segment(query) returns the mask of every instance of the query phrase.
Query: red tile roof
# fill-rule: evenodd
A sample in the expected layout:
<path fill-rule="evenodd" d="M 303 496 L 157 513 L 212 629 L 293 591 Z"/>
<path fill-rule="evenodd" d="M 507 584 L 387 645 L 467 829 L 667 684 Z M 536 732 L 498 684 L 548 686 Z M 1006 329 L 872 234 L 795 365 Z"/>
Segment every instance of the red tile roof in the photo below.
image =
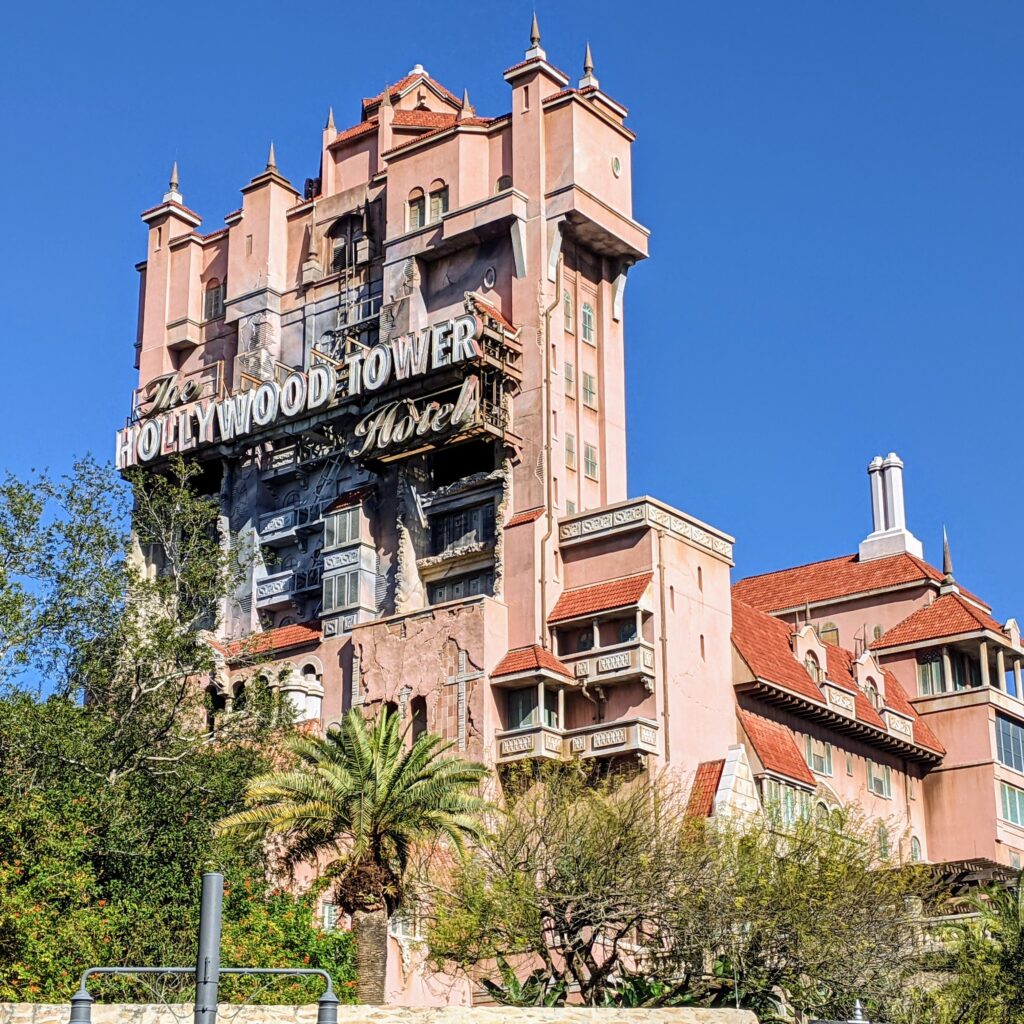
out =
<path fill-rule="evenodd" d="M 473 304 L 480 310 L 494 319 L 504 327 L 515 334 L 518 330 L 501 312 L 496 306 L 480 298 L 474 294 L 472 300 Z"/>
<path fill-rule="evenodd" d="M 505 524 L 506 529 L 507 528 L 534 522 L 544 514 L 545 510 L 545 506 L 541 506 L 514 514 Z"/>
<path fill-rule="evenodd" d="M 510 650 L 503 658 L 491 673 L 492 678 L 543 669 L 573 679 L 573 673 L 549 651 L 537 645 L 526 647 Z"/>
<path fill-rule="evenodd" d="M 742 727 L 765 770 L 814 787 L 816 781 L 799 750 L 792 732 L 782 725 L 740 709 L 738 714 Z"/>
<path fill-rule="evenodd" d="M 817 603 L 851 595 L 923 581 L 941 582 L 943 575 L 927 562 L 905 553 L 861 562 L 856 554 L 849 555 L 747 578 L 737 582 L 732 589 L 738 598 L 756 608 L 773 612 L 801 606 L 806 602 Z"/>
<path fill-rule="evenodd" d="M 756 677 L 779 685 L 792 692 L 822 704 L 826 701 L 823 693 L 800 662 L 793 655 L 790 643 L 792 632 L 791 626 L 733 598 L 733 643 Z"/>
<path fill-rule="evenodd" d="M 495 119 L 480 117 L 470 117 L 462 120 L 457 120 L 412 138 L 405 140 L 386 151 L 383 155 L 387 156 L 395 153 L 424 141 L 448 132 L 467 127 L 488 127 Z"/>
<path fill-rule="evenodd" d="M 144 219 L 151 214 L 165 207 L 170 207 L 183 212 L 201 221 L 202 219 L 198 213 L 173 200 L 165 200 L 159 204 L 142 212 L 139 216 Z"/>
<path fill-rule="evenodd" d="M 457 107 L 461 107 L 461 100 L 441 84 L 425 73 L 409 74 L 387 89 L 393 102 L 397 99 L 413 84 L 421 79 L 432 84 L 441 94 L 452 101 Z M 375 96 L 363 99 L 362 103 L 364 110 L 382 101 L 384 96 L 383 91 Z"/>
<path fill-rule="evenodd" d="M 328 148 L 332 148 L 342 143 L 377 130 L 378 122 L 377 118 L 374 117 L 353 126 L 341 132 L 328 144 Z"/>
<path fill-rule="evenodd" d="M 439 112 L 424 110 L 399 110 L 394 111 L 393 125 L 400 127 L 440 128 L 449 126 L 455 122 L 457 115 L 453 113 Z"/>
<path fill-rule="evenodd" d="M 697 768 L 691 788 L 685 813 L 689 817 L 705 818 L 711 815 L 714 804 L 714 800 L 721 778 L 725 762 L 723 758 L 718 760 L 700 762 Z"/>
<path fill-rule="evenodd" d="M 637 604 L 653 578 L 653 573 L 648 572 L 597 584 L 570 589 L 563 592 L 557 601 L 548 618 L 549 624 L 581 616 L 626 606 Z"/>
<path fill-rule="evenodd" d="M 230 642 L 226 647 L 221 647 L 229 661 L 240 660 L 246 656 L 272 654 L 286 649 L 321 642 L 321 632 L 318 624 L 303 623 L 279 627 L 259 633 L 254 633 L 243 639 Z"/>
<path fill-rule="evenodd" d="M 745 604 L 733 597 L 733 643 L 757 679 L 779 686 L 817 704 L 828 706 L 824 694 L 792 652 L 791 641 L 793 630 L 789 625 Z M 855 704 L 854 713 L 858 722 L 889 734 L 888 725 L 857 684 L 854 672 L 854 655 L 847 649 L 825 643 L 826 653 L 825 678 L 852 692 Z M 884 671 L 885 706 L 912 719 L 914 724 L 914 741 L 919 745 L 941 753 L 945 750 L 913 708 L 900 685 L 890 672 Z"/>
<path fill-rule="evenodd" d="M 988 614 L 966 602 L 960 594 L 949 593 L 941 596 L 931 604 L 916 611 L 888 631 L 871 645 L 873 649 L 891 647 L 986 630 L 1003 635 L 1003 627 Z"/>

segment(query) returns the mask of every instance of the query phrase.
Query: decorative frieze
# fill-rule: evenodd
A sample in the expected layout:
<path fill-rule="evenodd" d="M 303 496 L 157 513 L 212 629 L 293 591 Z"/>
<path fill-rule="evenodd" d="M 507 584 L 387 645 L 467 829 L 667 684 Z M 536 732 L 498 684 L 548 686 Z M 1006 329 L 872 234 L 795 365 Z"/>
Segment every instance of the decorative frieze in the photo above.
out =
<path fill-rule="evenodd" d="M 887 709 L 882 713 L 889 731 L 909 739 L 913 739 L 913 726 L 912 721 Z"/>
<path fill-rule="evenodd" d="M 855 698 L 851 693 L 829 684 L 826 680 L 821 686 L 828 704 L 841 712 L 851 716 L 855 716 Z"/>
<path fill-rule="evenodd" d="M 519 753 L 531 752 L 534 748 L 534 736 L 529 734 L 521 736 L 513 737 L 501 741 L 500 746 L 500 751 L 502 755 L 509 755 Z"/>
<path fill-rule="evenodd" d="M 358 565 L 360 558 L 360 551 L 358 546 L 329 552 L 323 555 L 323 570 L 328 572 Z"/>
<path fill-rule="evenodd" d="M 664 529 L 673 535 L 710 552 L 719 558 L 732 564 L 733 550 L 732 539 L 678 512 L 650 501 L 642 499 L 613 509 L 578 515 L 560 525 L 559 536 L 563 545 L 646 525 Z"/>
<path fill-rule="evenodd" d="M 595 750 L 618 745 L 624 744 L 626 740 L 626 730 L 622 728 L 616 728 L 593 734 L 591 738 L 591 747 Z"/>

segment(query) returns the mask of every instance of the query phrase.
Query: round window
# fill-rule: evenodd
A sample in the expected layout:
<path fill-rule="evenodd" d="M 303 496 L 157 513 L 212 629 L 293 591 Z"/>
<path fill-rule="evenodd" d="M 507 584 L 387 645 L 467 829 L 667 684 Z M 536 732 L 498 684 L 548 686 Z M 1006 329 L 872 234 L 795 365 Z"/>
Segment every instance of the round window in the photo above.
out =
<path fill-rule="evenodd" d="M 621 175 L 621 159 L 617 156 L 612 156 L 611 163 L 613 174 L 617 178 Z"/>

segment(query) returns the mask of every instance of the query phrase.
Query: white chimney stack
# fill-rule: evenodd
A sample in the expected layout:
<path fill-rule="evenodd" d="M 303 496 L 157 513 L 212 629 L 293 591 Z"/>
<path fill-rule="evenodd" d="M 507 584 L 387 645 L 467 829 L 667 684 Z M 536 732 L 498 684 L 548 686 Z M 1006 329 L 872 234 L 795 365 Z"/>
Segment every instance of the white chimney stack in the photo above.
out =
<path fill-rule="evenodd" d="M 887 457 L 876 456 L 868 466 L 871 489 L 872 514 L 873 526 L 872 531 L 859 545 L 859 560 L 865 561 L 902 553 L 923 557 L 923 545 L 906 527 L 903 481 L 903 463 L 896 453 L 890 452 Z"/>

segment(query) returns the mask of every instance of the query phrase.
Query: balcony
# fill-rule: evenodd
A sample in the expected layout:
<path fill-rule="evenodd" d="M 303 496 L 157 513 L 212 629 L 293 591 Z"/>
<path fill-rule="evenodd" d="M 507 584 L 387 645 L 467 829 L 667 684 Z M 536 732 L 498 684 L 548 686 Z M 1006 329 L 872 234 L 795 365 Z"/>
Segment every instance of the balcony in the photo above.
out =
<path fill-rule="evenodd" d="M 561 660 L 572 670 L 578 682 L 594 685 L 603 685 L 642 681 L 649 692 L 653 692 L 655 680 L 655 658 L 653 645 L 643 640 L 634 640 L 628 642 L 569 655 L 560 655 Z"/>
<path fill-rule="evenodd" d="M 318 527 L 321 521 L 321 502 L 314 502 L 304 506 L 292 506 L 261 515 L 258 524 L 258 535 L 261 544 L 268 547 L 285 546 L 292 543 L 297 533 Z"/>
<path fill-rule="evenodd" d="M 536 726 L 496 733 L 496 763 L 501 764 L 532 758 L 548 760 L 590 759 L 635 754 L 655 754 L 659 753 L 657 724 L 649 719 L 637 718 L 615 722 L 604 723 L 573 730 L 562 730 L 548 726 Z"/>
<path fill-rule="evenodd" d="M 289 606 L 294 592 L 295 573 L 291 570 L 268 576 L 257 582 L 255 596 L 256 608 L 266 610 Z"/>

